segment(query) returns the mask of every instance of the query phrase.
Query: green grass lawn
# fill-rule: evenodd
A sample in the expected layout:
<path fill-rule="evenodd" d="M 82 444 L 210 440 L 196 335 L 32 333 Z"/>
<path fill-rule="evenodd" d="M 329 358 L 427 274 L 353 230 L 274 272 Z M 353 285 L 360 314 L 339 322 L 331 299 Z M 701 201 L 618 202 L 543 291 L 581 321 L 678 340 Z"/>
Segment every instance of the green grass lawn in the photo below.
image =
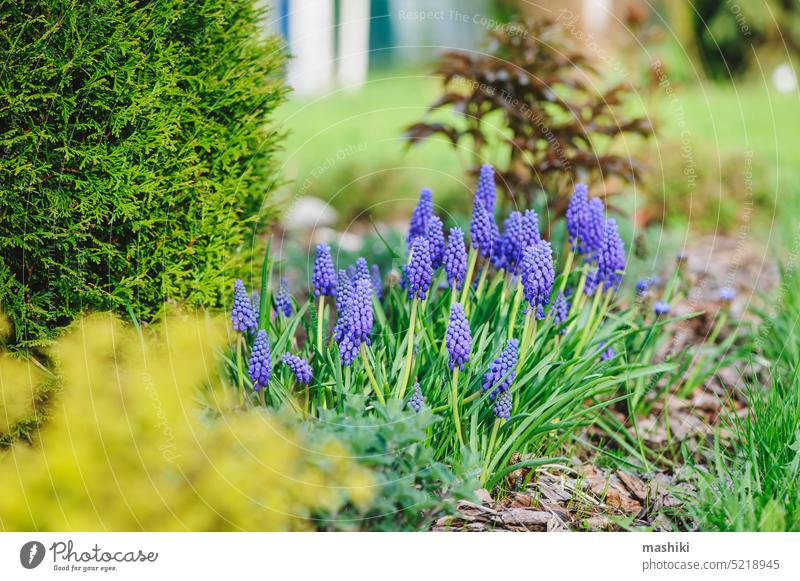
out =
<path fill-rule="evenodd" d="M 290 131 L 286 145 L 285 174 L 291 181 L 288 187 L 289 195 L 313 195 L 329 201 L 341 212 L 344 223 L 366 211 L 377 217 L 387 218 L 410 211 L 421 187 L 432 187 L 437 194 L 437 203 L 455 200 L 472 185 L 465 181 L 465 165 L 447 143 L 439 142 L 408 150 L 402 136 L 404 128 L 422 117 L 428 105 L 436 97 L 438 86 L 436 79 L 409 73 L 377 77 L 370 80 L 363 88 L 356 91 L 340 90 L 311 99 L 294 99 L 281 110 L 282 119 Z"/>
<path fill-rule="evenodd" d="M 742 209 L 748 191 L 756 205 L 753 222 L 758 229 L 791 228 L 791 212 L 775 213 L 774 208 L 800 204 L 800 103 L 796 95 L 786 96 L 757 85 L 708 84 L 676 87 L 673 98 L 662 91 L 639 102 L 638 107 L 649 110 L 659 129 L 658 141 L 642 154 L 656 176 L 666 172 L 666 180 L 656 179 L 651 196 L 666 206 L 672 227 L 679 230 L 686 226 L 707 231 L 729 231 L 742 220 Z M 456 153 L 446 141 L 433 141 L 408 149 L 402 135 L 405 127 L 422 118 L 441 90 L 438 79 L 424 72 L 394 72 L 375 76 L 362 88 L 354 91 L 338 90 L 313 98 L 293 98 L 278 113 L 289 132 L 285 154 L 286 196 L 311 195 L 327 200 L 341 212 L 342 225 L 367 213 L 378 219 L 404 218 L 412 207 L 421 186 L 432 187 L 442 212 L 467 213 L 464 201 L 474 184 L 464 173 L 471 155 L 465 149 Z M 692 164 L 699 177 L 694 200 L 681 199 L 686 195 L 684 169 Z M 684 157 L 683 146 L 688 144 L 689 158 Z"/>

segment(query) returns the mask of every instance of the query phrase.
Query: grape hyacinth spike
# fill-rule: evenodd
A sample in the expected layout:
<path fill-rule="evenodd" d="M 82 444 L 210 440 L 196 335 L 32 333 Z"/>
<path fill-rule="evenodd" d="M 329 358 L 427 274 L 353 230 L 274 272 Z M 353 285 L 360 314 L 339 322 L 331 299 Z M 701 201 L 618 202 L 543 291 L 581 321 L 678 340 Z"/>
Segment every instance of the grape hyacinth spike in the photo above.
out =
<path fill-rule="evenodd" d="M 326 244 L 319 244 L 316 249 L 316 256 L 312 278 L 312 284 L 314 288 L 314 295 L 317 299 L 321 296 L 335 296 L 337 283 L 337 278 L 330 247 Z"/>
<path fill-rule="evenodd" d="M 252 304 L 242 280 L 236 280 L 234 283 L 234 290 L 233 305 L 231 313 L 232 324 L 235 331 L 248 332 L 256 331 L 258 325 Z"/>
<path fill-rule="evenodd" d="M 267 387 L 271 374 L 271 353 L 266 332 L 263 329 L 258 331 L 251 353 L 248 368 L 248 374 L 253 384 L 253 390 L 258 391 L 263 387 Z"/>

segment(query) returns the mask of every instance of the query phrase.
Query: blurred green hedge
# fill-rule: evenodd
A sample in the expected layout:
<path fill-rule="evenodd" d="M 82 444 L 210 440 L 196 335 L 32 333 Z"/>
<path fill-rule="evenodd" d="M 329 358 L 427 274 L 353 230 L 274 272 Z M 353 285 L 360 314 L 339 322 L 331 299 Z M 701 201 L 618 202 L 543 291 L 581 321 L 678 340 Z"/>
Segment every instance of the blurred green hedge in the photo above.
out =
<path fill-rule="evenodd" d="M 41 342 L 82 309 L 131 309 L 142 318 L 151 317 L 165 301 L 210 305 L 219 303 L 246 244 L 269 212 L 265 202 L 277 179 L 273 159 L 282 136 L 269 128 L 273 109 L 284 100 L 285 90 L 280 74 L 286 58 L 279 40 L 262 31 L 263 13 L 247 0 L 207 0 L 201 3 L 165 0 L 151 2 L 54 0 L 47 2 L 10 0 L 0 5 L 0 176 L 0 304 L 15 325 L 17 343 Z"/>

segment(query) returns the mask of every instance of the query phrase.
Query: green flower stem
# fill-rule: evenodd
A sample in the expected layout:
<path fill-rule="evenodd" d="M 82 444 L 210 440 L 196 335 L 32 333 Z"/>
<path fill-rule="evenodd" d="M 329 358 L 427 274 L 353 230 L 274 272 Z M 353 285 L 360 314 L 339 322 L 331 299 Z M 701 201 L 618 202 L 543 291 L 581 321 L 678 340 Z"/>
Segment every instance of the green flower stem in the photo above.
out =
<path fill-rule="evenodd" d="M 266 407 L 266 401 L 265 397 L 266 386 L 262 386 L 260 390 L 258 390 L 259 396 L 259 400 L 262 407 Z"/>
<path fill-rule="evenodd" d="M 481 276 L 480 276 L 478 285 L 476 291 L 476 303 L 479 301 L 483 293 L 489 268 L 488 269 L 488 264 L 485 264 L 481 272 Z"/>
<path fill-rule="evenodd" d="M 479 398 L 483 393 L 482 391 L 478 391 L 466 397 L 461 400 L 461 403 L 464 404 L 469 403 Z"/>
<path fill-rule="evenodd" d="M 324 307 L 324 294 L 319 297 L 318 313 L 317 328 L 317 350 L 321 357 L 323 351 L 323 329 Z"/>
<path fill-rule="evenodd" d="M 245 401 L 244 375 L 247 371 L 243 364 L 243 350 L 244 338 L 242 334 L 239 334 L 236 345 L 236 363 L 238 370 L 237 376 L 240 399 L 240 405 L 244 407 Z"/>
<path fill-rule="evenodd" d="M 465 306 L 465 316 L 469 317 L 472 310 L 473 306 L 477 306 L 481 297 L 483 293 L 487 276 L 488 270 L 488 262 L 486 262 L 481 272 L 476 290 L 475 298 L 475 302 L 468 302 Z"/>
<path fill-rule="evenodd" d="M 453 372 L 451 392 L 451 399 L 453 419 L 456 428 L 456 432 L 459 443 L 464 447 L 464 443 L 458 409 L 459 405 L 458 396 L 458 386 L 459 368 L 454 366 Z"/>
<path fill-rule="evenodd" d="M 483 469 L 480 480 L 484 485 L 488 477 L 488 469 L 491 457 L 494 452 L 499 428 L 503 420 L 500 418 L 496 418 L 493 425 L 487 450 Z"/>
<path fill-rule="evenodd" d="M 469 252 L 467 273 L 465 278 L 460 298 L 460 302 L 466 307 L 466 301 L 471 284 L 471 280 L 473 276 L 477 260 L 477 253 L 474 247 L 472 247 Z"/>
<path fill-rule="evenodd" d="M 303 404 L 302 408 L 303 418 L 307 420 L 309 415 L 310 399 L 310 394 L 309 385 L 305 384 Z M 290 393 L 294 393 L 297 383 L 296 381 L 293 381 L 290 389 Z"/>
<path fill-rule="evenodd" d="M 465 397 L 460 400 L 460 404 L 463 405 L 471 402 L 483 395 L 483 391 L 478 391 L 469 396 Z M 432 413 L 440 413 L 446 411 L 452 406 L 449 402 L 448 404 L 442 405 L 431 409 Z"/>
<path fill-rule="evenodd" d="M 537 326 L 537 321 L 535 315 L 535 313 L 532 308 L 526 316 L 526 320 L 517 364 L 517 372 L 519 372 L 521 368 L 528 349 L 534 343 Z"/>
<path fill-rule="evenodd" d="M 523 360 L 528 344 L 528 337 L 530 332 L 531 322 L 534 312 L 533 308 L 530 308 L 526 314 L 524 320 L 524 324 L 521 336 L 519 356 L 519 363 Z"/>
<path fill-rule="evenodd" d="M 522 284 L 518 282 L 517 287 L 511 307 L 508 323 L 508 332 L 507 339 L 511 339 L 513 336 L 514 329 L 519 308 L 523 295 L 523 289 Z"/>
<path fill-rule="evenodd" d="M 583 291 L 584 291 L 587 274 L 587 269 L 584 265 L 582 272 L 574 297 L 575 297 L 573 301 L 569 312 L 568 317 L 572 317 L 583 305 L 585 295 Z"/>
<path fill-rule="evenodd" d="M 385 404 L 385 399 L 381 389 L 378 385 L 373 373 L 371 367 L 366 351 L 366 343 L 361 344 L 360 352 L 363 364 L 365 369 L 370 383 L 379 401 L 383 404 Z"/>
<path fill-rule="evenodd" d="M 605 317 L 609 308 L 611 299 L 612 299 L 615 292 L 616 291 L 612 288 L 606 291 L 602 306 L 594 322 L 591 332 L 592 337 L 596 333 Z"/>
<path fill-rule="evenodd" d="M 418 303 L 418 298 L 414 298 L 412 304 L 409 326 L 407 336 L 407 348 L 405 365 L 403 371 L 401 380 L 398 391 L 398 398 L 402 399 L 406 389 L 412 365 L 414 340 L 414 333 L 416 322 L 416 318 Z"/>
<path fill-rule="evenodd" d="M 430 289 L 426 296 L 426 298 L 420 301 L 418 309 L 420 316 L 417 316 L 415 333 L 424 331 L 423 320 L 427 305 L 428 299 L 430 296 Z"/>
<path fill-rule="evenodd" d="M 451 286 L 451 293 L 450 304 L 451 308 L 452 306 L 456 301 L 458 297 L 458 293 L 456 283 L 454 282 Z"/>
<path fill-rule="evenodd" d="M 602 286 L 598 285 L 594 295 L 594 298 L 591 305 L 588 318 L 580 339 L 575 351 L 574 359 L 578 359 L 583 349 L 591 336 L 591 331 L 594 326 L 594 320 L 600 298 L 602 295 Z"/>
<path fill-rule="evenodd" d="M 567 256 L 566 262 L 563 273 L 561 282 L 559 288 L 559 292 L 564 292 L 571 270 L 573 264 L 574 258 L 574 251 L 571 249 Z"/>

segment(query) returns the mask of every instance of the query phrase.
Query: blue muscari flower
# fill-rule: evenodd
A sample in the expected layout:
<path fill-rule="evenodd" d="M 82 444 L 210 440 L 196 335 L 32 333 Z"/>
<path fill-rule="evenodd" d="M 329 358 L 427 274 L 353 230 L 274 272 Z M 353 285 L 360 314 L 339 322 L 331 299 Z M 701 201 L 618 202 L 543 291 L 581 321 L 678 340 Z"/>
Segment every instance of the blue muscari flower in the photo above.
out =
<path fill-rule="evenodd" d="M 722 302 L 728 303 L 732 302 L 735 298 L 737 293 L 735 288 L 726 286 L 719 289 L 719 297 Z"/>
<path fill-rule="evenodd" d="M 498 395 L 495 402 L 494 411 L 495 417 L 508 420 L 510 417 L 511 411 L 513 404 L 513 398 L 510 391 L 504 391 Z"/>
<path fill-rule="evenodd" d="M 305 360 L 293 354 L 285 353 L 282 358 L 283 363 L 288 366 L 294 375 L 297 381 L 307 385 L 313 380 L 313 372 L 309 363 Z"/>
<path fill-rule="evenodd" d="M 419 412 L 425 402 L 425 399 L 422 393 L 418 382 L 415 382 L 413 392 L 408 402 L 408 406 L 414 410 L 415 412 Z"/>
<path fill-rule="evenodd" d="M 504 251 L 504 244 L 499 229 L 494 221 L 492 224 L 492 230 L 493 248 L 491 256 L 491 261 L 497 270 L 500 270 L 506 267 L 506 259 Z"/>
<path fill-rule="evenodd" d="M 609 347 L 604 350 L 600 355 L 600 360 L 602 361 L 606 361 L 612 358 L 616 355 L 616 350 L 615 352 L 614 348 L 609 346 Z"/>
<path fill-rule="evenodd" d="M 273 299 L 276 311 L 276 314 L 281 314 L 286 317 L 290 317 L 293 313 L 293 307 L 291 301 L 291 297 L 289 292 L 288 281 L 285 277 L 281 278 L 279 287 L 275 294 Z"/>
<path fill-rule="evenodd" d="M 242 280 L 236 280 L 234 283 L 234 290 L 233 305 L 231 313 L 232 324 L 235 331 L 255 331 L 258 326 L 252 303 Z"/>
<path fill-rule="evenodd" d="M 554 324 L 558 325 L 567 322 L 570 304 L 563 292 L 560 292 L 557 296 L 553 303 L 551 310 L 553 317 Z M 562 333 L 566 331 L 565 328 Z"/>
<path fill-rule="evenodd" d="M 417 205 L 411 216 L 407 241 L 409 249 L 417 237 L 426 235 L 430 219 L 433 215 L 433 209 L 432 190 L 428 188 L 423 188 L 420 192 L 419 200 Z"/>
<path fill-rule="evenodd" d="M 572 197 L 569 203 L 566 215 L 569 238 L 573 250 L 579 254 L 584 254 L 590 257 L 598 250 L 602 242 L 604 226 L 604 205 L 600 199 L 589 199 L 587 186 L 583 184 L 577 184 Z"/>
<path fill-rule="evenodd" d="M 566 215 L 567 228 L 570 242 L 574 251 L 582 254 L 586 251 L 582 239 L 585 227 L 588 220 L 588 187 L 584 184 L 580 183 L 575 186 L 574 191 L 567 208 Z"/>
<path fill-rule="evenodd" d="M 319 244 L 316 249 L 316 256 L 312 278 L 312 283 L 314 287 L 314 295 L 317 299 L 321 296 L 335 296 L 337 283 L 335 267 L 332 259 L 330 247 L 326 244 Z"/>
<path fill-rule="evenodd" d="M 489 214 L 485 207 L 477 198 L 474 204 L 470 232 L 473 246 L 479 253 L 483 257 L 488 258 L 492 255 L 494 248 L 494 244 L 495 228 L 493 215 Z"/>
<path fill-rule="evenodd" d="M 441 265 L 444 257 L 445 243 L 442 220 L 434 214 L 429 221 L 427 231 L 427 237 L 430 247 L 431 258 L 432 266 L 434 270 L 438 269 Z"/>
<path fill-rule="evenodd" d="M 553 264 L 552 249 L 549 241 L 540 241 L 539 243 L 527 249 L 523 257 L 521 279 L 525 298 L 532 307 L 536 307 L 548 304 L 555 276 Z"/>
<path fill-rule="evenodd" d="M 467 255 L 464 238 L 464 233 L 460 228 L 454 227 L 450 229 L 443 259 L 449 285 L 451 286 L 455 283 L 459 291 L 463 286 L 467 268 Z"/>
<path fill-rule="evenodd" d="M 370 336 L 373 324 L 372 297 L 372 288 L 369 280 L 359 279 L 355 284 L 349 307 L 344 318 L 340 335 L 339 346 L 341 363 L 346 366 L 350 366 L 357 356 L 362 343 L 370 344 Z"/>
<path fill-rule="evenodd" d="M 520 260 L 526 249 L 531 246 L 538 244 L 541 240 L 538 221 L 538 215 L 534 210 L 530 209 L 524 212 L 522 216 L 520 254 Z"/>
<path fill-rule="evenodd" d="M 493 166 L 489 164 L 483 164 L 480 169 L 478 183 L 476 190 L 475 197 L 476 202 L 480 202 L 490 215 L 494 213 L 496 202 L 496 195 L 495 174 Z"/>
<path fill-rule="evenodd" d="M 515 379 L 518 357 L 519 341 L 513 338 L 508 340 L 505 347 L 497 359 L 492 362 L 483 378 L 482 385 L 483 392 L 490 391 L 490 399 L 494 400 L 499 394 L 508 390 Z"/>
<path fill-rule="evenodd" d="M 651 285 L 651 280 L 648 278 L 641 278 L 636 283 L 636 292 L 637 296 L 644 296 L 648 291 Z"/>
<path fill-rule="evenodd" d="M 264 330 L 259 330 L 257 334 L 255 342 L 252 349 L 249 361 L 248 372 L 250 378 L 253 383 L 253 388 L 257 391 L 267 386 L 271 375 L 271 354 L 267 335 Z"/>
<path fill-rule="evenodd" d="M 372 264 L 370 274 L 370 278 L 373 290 L 378 300 L 382 300 L 382 276 L 380 270 L 379 264 Z"/>
<path fill-rule="evenodd" d="M 619 287 L 626 262 L 624 244 L 619 235 L 617 225 L 615 219 L 607 219 L 605 224 L 602 243 L 597 253 L 597 274 L 598 278 L 597 283 L 603 282 L 606 290 Z"/>
<path fill-rule="evenodd" d="M 409 299 L 425 299 L 433 278 L 433 268 L 431 262 L 430 244 L 425 237 L 417 237 L 412 246 L 410 259 L 405 269 L 405 274 L 407 278 L 407 289 Z"/>
<path fill-rule="evenodd" d="M 356 280 L 364 279 L 366 280 L 370 280 L 371 276 L 368 264 L 364 257 L 357 258 L 351 278 L 353 283 L 355 284 Z"/>
<path fill-rule="evenodd" d="M 594 198 L 588 201 L 588 219 L 583 232 L 582 241 L 585 243 L 587 251 L 591 258 L 596 259 L 596 255 L 601 249 L 603 241 L 605 222 L 605 208 L 603 202 L 598 198 Z"/>
<path fill-rule="evenodd" d="M 522 229 L 522 213 L 515 211 L 510 213 L 504 222 L 503 227 L 503 233 L 500 240 L 505 266 L 509 272 L 517 272 L 522 255 L 522 246 L 523 242 Z"/>
<path fill-rule="evenodd" d="M 456 366 L 463 372 L 465 365 L 470 359 L 472 340 L 469 324 L 465 316 L 463 305 L 458 302 L 454 302 L 451 309 L 448 326 L 446 333 L 446 345 L 449 355 L 449 366 L 452 371 Z"/>
<path fill-rule="evenodd" d="M 347 316 L 353 293 L 353 285 L 350 278 L 344 270 L 339 270 L 338 275 L 336 298 L 337 321 L 333 331 L 334 340 L 338 343 L 343 339 Z"/>
<path fill-rule="evenodd" d="M 670 311 L 670 305 L 664 301 L 659 300 L 655 303 L 653 307 L 654 311 L 657 316 L 662 316 L 667 315 Z"/>

